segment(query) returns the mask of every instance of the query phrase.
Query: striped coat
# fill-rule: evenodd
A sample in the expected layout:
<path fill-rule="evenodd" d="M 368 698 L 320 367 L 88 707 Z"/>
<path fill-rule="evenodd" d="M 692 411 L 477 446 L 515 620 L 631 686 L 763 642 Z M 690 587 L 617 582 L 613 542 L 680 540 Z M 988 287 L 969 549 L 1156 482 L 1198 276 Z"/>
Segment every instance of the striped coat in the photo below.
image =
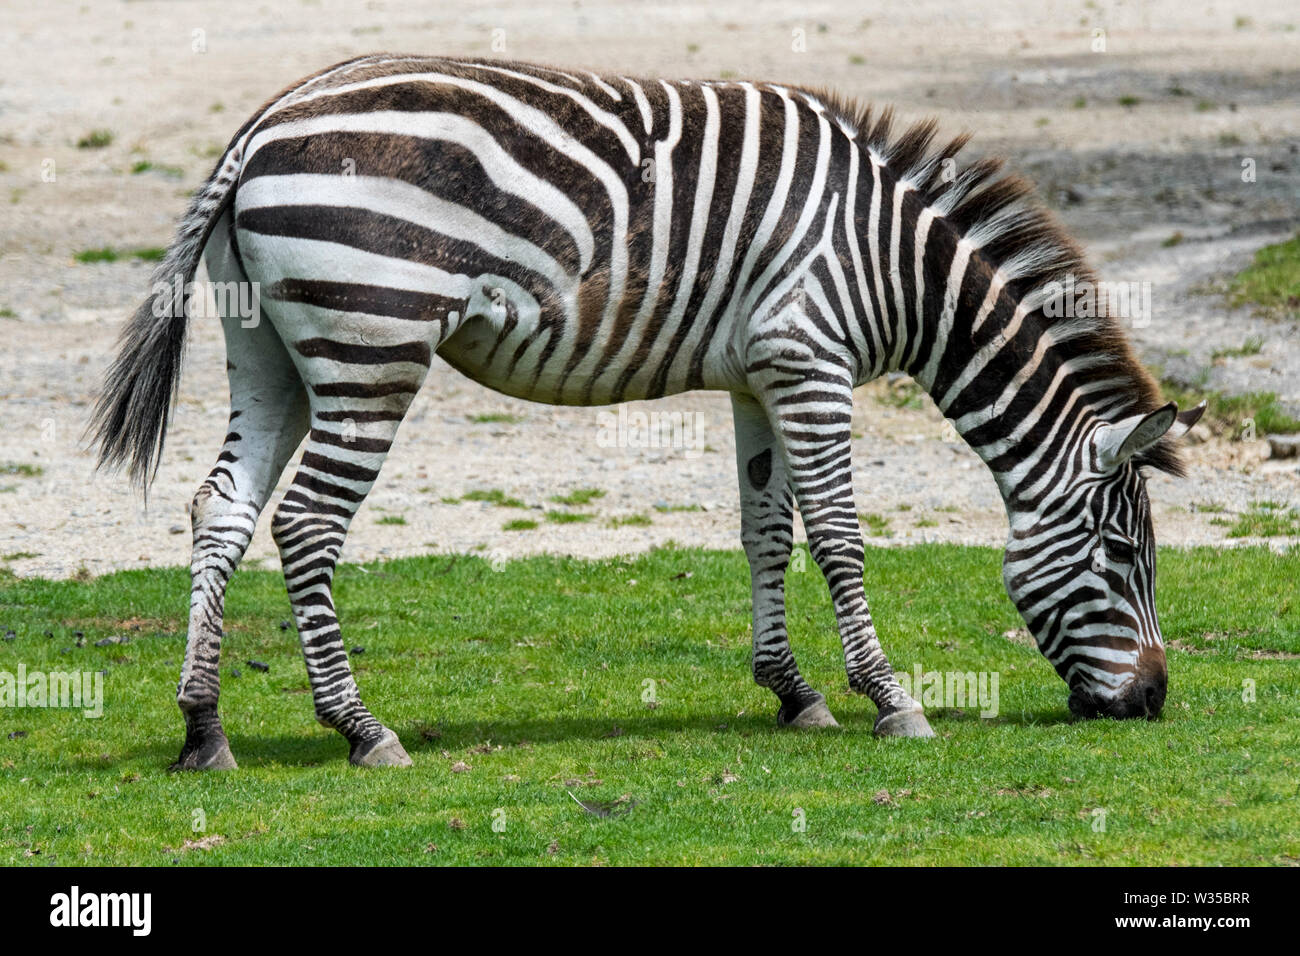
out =
<path fill-rule="evenodd" d="M 103 463 L 128 462 L 143 485 L 156 467 L 179 369 L 188 306 L 173 277 L 192 278 L 202 254 L 213 282 L 255 283 L 261 296 L 258 322 L 225 315 L 232 399 L 231 434 L 193 506 L 195 537 L 189 646 L 178 695 L 188 726 L 180 767 L 233 766 L 215 706 L 224 588 L 281 473 L 304 434 L 308 441 L 292 484 L 272 518 L 320 719 L 345 734 L 357 764 L 406 763 L 400 741 L 361 704 L 335 617 L 330 583 L 350 520 L 374 482 L 401 420 L 436 354 L 475 380 L 516 397 L 558 404 L 603 404 L 709 388 L 733 395 L 744 544 L 753 575 L 755 679 L 778 695 L 781 724 L 833 725 L 823 697 L 800 676 L 785 631 L 783 584 L 797 506 L 835 604 L 850 686 L 877 702 L 879 734 L 929 735 L 920 707 L 899 685 L 879 643 L 863 592 L 863 552 L 849 468 L 852 388 L 891 370 L 911 373 L 991 468 L 1008 503 L 1007 588 L 1083 714 L 1156 715 L 1164 699 L 1165 662 L 1154 612 L 1154 553 L 1141 466 L 1179 470 L 1173 440 L 1200 415 L 1162 404 L 1111 315 L 1053 320 L 1044 304 L 1062 278 L 1090 280 L 1077 249 L 994 160 L 957 167 L 965 137 L 935 147 L 933 122 L 894 135 L 889 111 L 876 116 L 826 94 L 768 83 L 651 80 L 448 58 L 377 56 L 350 61 L 303 80 L 267 104 L 240 130 L 183 221 L 149 299 L 130 323 L 95 416 Z"/>

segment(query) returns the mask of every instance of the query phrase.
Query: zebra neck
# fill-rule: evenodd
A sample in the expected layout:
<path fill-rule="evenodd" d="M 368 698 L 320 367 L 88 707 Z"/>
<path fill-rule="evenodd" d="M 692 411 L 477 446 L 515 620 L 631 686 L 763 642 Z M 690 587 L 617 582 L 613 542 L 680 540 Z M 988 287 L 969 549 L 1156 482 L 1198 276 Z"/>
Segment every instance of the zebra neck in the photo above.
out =
<path fill-rule="evenodd" d="M 946 417 L 945 437 L 955 441 L 959 435 L 990 469 L 1011 515 L 1033 509 L 1062 480 L 1078 458 L 1076 453 L 1106 412 L 1132 402 L 1131 383 L 1123 376 L 1108 377 L 1103 368 L 1114 356 L 1081 352 L 1066 345 L 1074 340 L 1068 333 L 1048 333 L 1032 297 L 990 305 L 987 297 L 979 307 L 951 306 L 951 313 L 941 313 L 923 335 L 931 336 L 927 350 L 909 370 Z M 951 282 L 942 289 L 928 290 L 927 301 L 954 303 L 957 297 L 948 293 Z"/>

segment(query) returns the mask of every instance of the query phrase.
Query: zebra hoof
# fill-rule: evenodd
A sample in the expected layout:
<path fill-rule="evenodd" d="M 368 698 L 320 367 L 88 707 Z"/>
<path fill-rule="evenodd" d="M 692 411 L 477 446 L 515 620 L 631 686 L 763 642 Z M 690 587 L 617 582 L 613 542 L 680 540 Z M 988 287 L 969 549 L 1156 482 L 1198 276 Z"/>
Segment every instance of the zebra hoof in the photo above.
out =
<path fill-rule="evenodd" d="M 349 760 L 352 764 L 362 767 L 397 766 L 412 766 L 412 761 L 394 731 L 386 729 L 384 735 L 376 740 L 357 744 L 352 747 Z"/>
<path fill-rule="evenodd" d="M 209 770 L 237 770 L 237 764 L 229 747 L 227 739 L 222 735 L 217 737 L 211 737 L 199 744 L 191 745 L 188 739 L 177 761 L 168 768 L 170 772 Z"/>
<path fill-rule="evenodd" d="M 801 728 L 832 727 L 839 727 L 838 723 L 829 710 L 824 699 L 818 699 L 805 707 L 792 717 L 788 715 L 787 708 L 783 705 L 779 711 L 777 719 L 779 726 Z"/>
<path fill-rule="evenodd" d="M 936 737 L 921 709 L 897 710 L 879 713 L 873 728 L 873 733 L 879 736 L 906 737 Z"/>

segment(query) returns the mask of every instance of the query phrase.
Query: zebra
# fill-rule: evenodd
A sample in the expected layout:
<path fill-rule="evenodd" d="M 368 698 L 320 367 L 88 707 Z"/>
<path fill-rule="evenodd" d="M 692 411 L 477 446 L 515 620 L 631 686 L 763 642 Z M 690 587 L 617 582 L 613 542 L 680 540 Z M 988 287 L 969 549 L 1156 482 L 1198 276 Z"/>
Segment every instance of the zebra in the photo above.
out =
<path fill-rule="evenodd" d="M 911 375 L 995 476 L 1009 519 L 1003 583 L 1043 654 L 1069 686 L 1068 708 L 1077 716 L 1158 717 L 1167 691 L 1166 661 L 1154 604 L 1155 553 L 1146 470 L 1185 473 L 1177 444 L 1205 407 L 1179 412 L 1135 358 L 1117 315 L 1080 316 L 1047 309 L 1053 283 L 1091 277 L 1081 253 L 1023 181 L 991 157 L 957 166 L 968 133 L 942 143 L 933 119 L 896 132 L 893 114 L 822 91 L 767 82 L 646 79 L 484 59 L 377 54 L 343 62 L 288 87 L 245 122 L 190 205 L 156 274 L 154 291 L 128 322 L 90 423 L 101 466 L 125 466 L 145 495 L 159 463 L 177 385 L 199 258 L 213 283 L 256 283 L 258 322 L 222 310 L 231 401 L 229 435 L 192 502 L 192 587 L 186 651 L 176 696 L 187 728 L 178 770 L 236 766 L 217 712 L 224 592 L 281 474 L 305 437 L 300 463 L 271 520 L 319 721 L 347 738 L 353 765 L 409 765 L 401 740 L 363 705 L 341 635 L 330 586 L 350 522 L 369 491 L 435 355 L 474 380 L 506 394 L 549 404 L 602 405 L 703 389 L 731 394 L 744 550 L 751 570 L 753 679 L 776 694 L 779 726 L 837 726 L 824 697 L 801 676 L 787 636 L 784 590 L 796 506 L 832 599 L 850 688 L 874 701 L 878 736 L 934 736 L 920 704 L 899 684 L 882 648 L 864 593 L 864 552 L 850 468 L 853 389 L 889 371 Z"/>

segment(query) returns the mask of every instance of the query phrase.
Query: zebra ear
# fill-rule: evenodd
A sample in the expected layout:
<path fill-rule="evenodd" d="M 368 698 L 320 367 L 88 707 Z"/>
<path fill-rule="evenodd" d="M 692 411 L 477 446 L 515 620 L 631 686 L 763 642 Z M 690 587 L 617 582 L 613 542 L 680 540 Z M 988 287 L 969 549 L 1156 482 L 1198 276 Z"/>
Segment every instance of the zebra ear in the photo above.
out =
<path fill-rule="evenodd" d="M 1169 430 L 1168 437 L 1172 439 L 1178 439 L 1184 436 L 1201 418 L 1207 407 L 1207 402 L 1203 399 L 1199 404 L 1190 409 L 1178 413 L 1175 423 Z"/>
<path fill-rule="evenodd" d="M 1152 447 L 1174 427 L 1176 423 L 1180 424 L 1177 405 L 1171 402 L 1147 414 L 1133 416 L 1116 423 L 1102 425 L 1095 434 L 1094 441 L 1099 465 L 1105 470 L 1111 470 L 1118 467 L 1135 455 Z"/>

